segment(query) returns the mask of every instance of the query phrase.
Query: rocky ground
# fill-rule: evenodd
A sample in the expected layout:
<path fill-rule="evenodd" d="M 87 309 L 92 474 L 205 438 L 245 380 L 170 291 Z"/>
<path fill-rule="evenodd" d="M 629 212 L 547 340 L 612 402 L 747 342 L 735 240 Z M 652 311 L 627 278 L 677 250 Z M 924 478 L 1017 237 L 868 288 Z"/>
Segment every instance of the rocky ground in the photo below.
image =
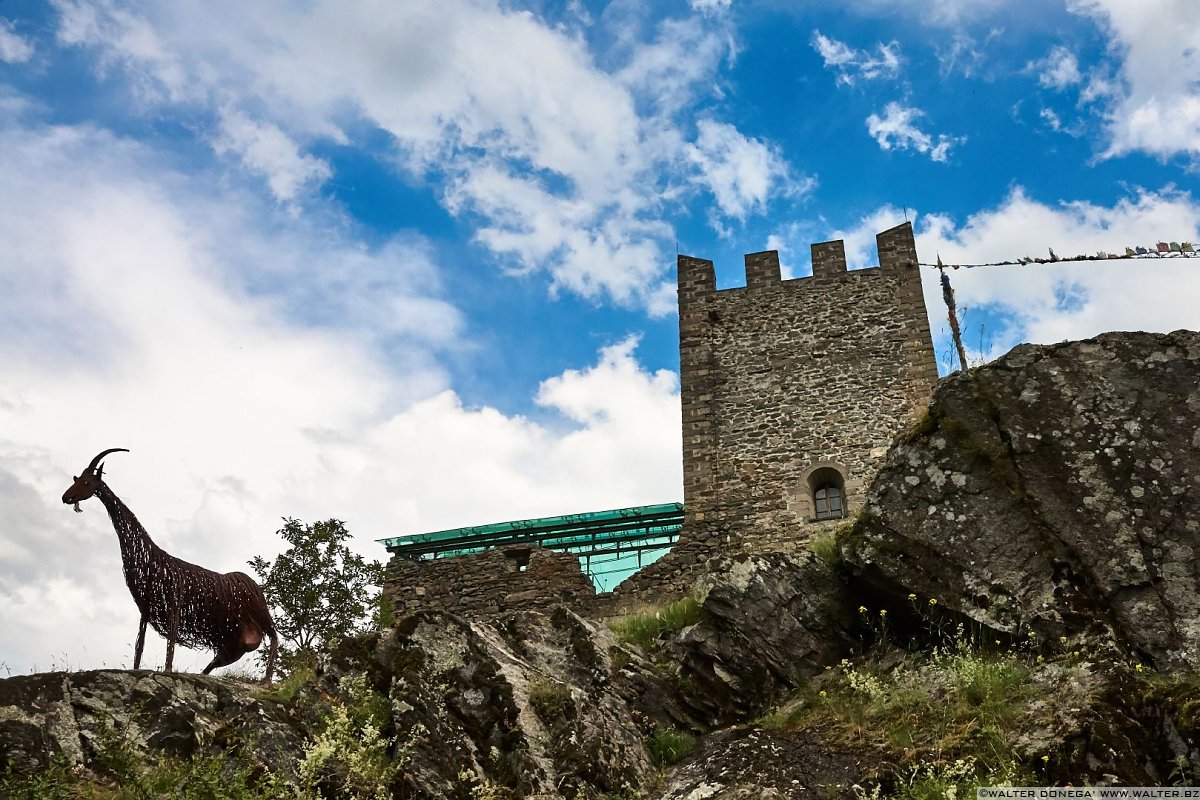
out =
<path fill-rule="evenodd" d="M 342 642 L 310 680 L 268 690 L 228 679 L 109 670 L 0 679 L 0 768 L 11 789 L 27 776 L 61 770 L 64 781 L 110 787 L 153 761 L 216 764 L 231 797 L 371 797 L 701 800 L 708 798 L 947 796 L 983 782 L 1193 784 L 1200 775 L 1200 585 L 1194 553 L 1200 538 L 1200 334 L 1116 334 L 1050 347 L 1020 347 L 993 364 L 942 381 L 926 418 L 895 445 L 862 513 L 836 538 L 799 557 L 768 554 L 714 560 L 698 586 L 693 615 L 640 646 L 564 608 L 481 622 L 438 613 L 405 616 L 394 628 Z M 175 772 L 162 796 L 181 797 L 193 773 Z"/>

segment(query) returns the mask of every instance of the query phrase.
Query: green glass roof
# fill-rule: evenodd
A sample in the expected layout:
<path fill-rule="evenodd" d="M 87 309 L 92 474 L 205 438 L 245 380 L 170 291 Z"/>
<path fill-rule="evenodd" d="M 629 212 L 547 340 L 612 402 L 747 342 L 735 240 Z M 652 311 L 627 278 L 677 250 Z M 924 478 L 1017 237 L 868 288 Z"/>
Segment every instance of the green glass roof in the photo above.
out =
<path fill-rule="evenodd" d="M 678 502 L 575 514 L 513 521 L 409 535 L 379 540 L 391 553 L 424 559 L 454 556 L 489 548 L 530 542 L 551 549 L 568 551 L 583 556 L 589 556 L 667 548 L 676 540 L 683 521 L 683 505 Z"/>

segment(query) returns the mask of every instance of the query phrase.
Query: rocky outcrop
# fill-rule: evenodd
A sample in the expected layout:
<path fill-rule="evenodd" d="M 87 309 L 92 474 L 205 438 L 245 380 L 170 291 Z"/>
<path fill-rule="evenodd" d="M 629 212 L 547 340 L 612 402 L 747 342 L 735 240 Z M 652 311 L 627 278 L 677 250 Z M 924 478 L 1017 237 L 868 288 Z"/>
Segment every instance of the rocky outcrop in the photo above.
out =
<path fill-rule="evenodd" d="M 481 796 L 594 798 L 645 787 L 654 772 L 646 750 L 646 736 L 657 728 L 695 725 L 642 655 L 619 644 L 608 629 L 560 608 L 549 613 L 522 612 L 487 623 L 439 613 L 405 616 L 394 629 L 346 639 L 322 660 L 318 683 L 285 700 L 276 692 L 235 680 L 196 675 L 113 670 L 24 676 L 0 680 L 0 774 L 37 772 L 58 755 L 87 770 L 102 764 L 106 738 L 115 738 L 148 763 L 161 757 L 220 753 L 256 759 L 256 764 L 285 779 L 296 776 L 336 705 L 347 703 L 345 678 L 353 678 L 368 689 L 367 709 L 349 707 L 351 719 L 368 712 L 378 721 L 396 769 L 390 791 L 397 797 L 468 799 Z M 332 765 L 334 785 L 345 780 Z"/>
<path fill-rule="evenodd" d="M 410 742 L 405 769 L 409 797 L 469 798 L 475 786 L 501 787 L 517 796 L 584 797 L 619 793 L 645 784 L 652 772 L 644 737 L 656 723 L 656 714 L 668 714 L 657 722 L 669 721 L 669 693 L 638 654 L 620 647 L 607 629 L 561 608 L 551 613 L 521 612 L 488 624 L 444 614 L 419 614 L 403 619 L 392 632 L 377 638 L 371 652 L 346 653 L 347 645 L 330 660 L 332 671 L 367 670 L 378 690 L 389 698 L 397 739 Z"/>
<path fill-rule="evenodd" d="M 1158 668 L 1200 667 L 1200 334 L 1182 331 L 1169 334 L 1121 333 L 1053 346 L 1020 346 L 991 364 L 947 379 L 938 387 L 926 420 L 893 448 L 869 495 L 868 507 L 842 549 L 860 577 L 900 607 L 908 593 L 938 600 L 943 608 L 1002 634 L 1053 641 L 1087 631 L 1111 631 L 1133 659 L 1145 659 Z"/>
<path fill-rule="evenodd" d="M 669 653 L 678 666 L 680 699 L 712 728 L 749 719 L 848 652 L 857 622 L 853 603 L 845 586 L 829 564 L 809 552 L 791 556 L 775 554 L 747 555 L 711 561 L 696 586 L 703 620 L 681 631 L 670 644 Z"/>
<path fill-rule="evenodd" d="M 63 757 L 70 766 L 90 768 L 110 742 L 119 742 L 134 753 L 189 757 L 203 751 L 230 750 L 252 741 L 253 747 L 240 751 L 244 757 L 287 775 L 306 739 L 305 723 L 280 699 L 262 695 L 257 687 L 236 681 L 189 674 L 114 670 L 98 670 L 72 673 L 59 672 L 0 679 L 0 772 L 31 773 L 45 768 L 51 758 Z"/>
<path fill-rule="evenodd" d="M 847 789 L 871 769 L 871 758 L 844 750 L 832 749 L 817 736 L 805 733 L 780 733 L 749 726 L 740 726 L 724 730 L 710 737 L 696 756 L 673 770 L 664 787 L 654 795 L 659 800 L 776 800 L 852 796 Z"/>

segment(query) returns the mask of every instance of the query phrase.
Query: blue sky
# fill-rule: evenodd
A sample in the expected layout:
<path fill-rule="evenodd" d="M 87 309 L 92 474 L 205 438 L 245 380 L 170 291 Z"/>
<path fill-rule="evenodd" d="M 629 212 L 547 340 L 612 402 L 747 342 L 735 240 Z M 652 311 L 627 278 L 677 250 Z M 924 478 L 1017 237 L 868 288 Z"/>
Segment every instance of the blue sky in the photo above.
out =
<path fill-rule="evenodd" d="M 874 233 L 911 218 L 922 259 L 965 263 L 1200 239 L 1200 6 L 1189 0 L 751 2 L 740 0 L 585 3 L 397 0 L 385 3 L 7 1 L 0 4 L 0 501 L 9 510 L 0 562 L 0 661 L 11 670 L 128 663 L 136 621 L 107 519 L 95 502 L 77 517 L 56 501 L 71 476 L 102 448 L 126 446 L 110 463 L 110 481 L 165 548 L 223 571 L 276 551 L 280 517 L 345 519 L 364 554 L 383 557 L 373 539 L 424 530 L 680 499 L 674 252 L 714 259 L 722 287 L 741 283 L 741 254 L 776 247 L 790 275 L 807 275 L 809 243 L 844 237 L 854 266 L 874 263 Z M 989 359 L 1022 341 L 1053 342 L 1118 329 L 1200 328 L 1194 260 L 954 271 L 972 354 Z M 924 275 L 940 360 L 949 352 L 935 280 Z"/>

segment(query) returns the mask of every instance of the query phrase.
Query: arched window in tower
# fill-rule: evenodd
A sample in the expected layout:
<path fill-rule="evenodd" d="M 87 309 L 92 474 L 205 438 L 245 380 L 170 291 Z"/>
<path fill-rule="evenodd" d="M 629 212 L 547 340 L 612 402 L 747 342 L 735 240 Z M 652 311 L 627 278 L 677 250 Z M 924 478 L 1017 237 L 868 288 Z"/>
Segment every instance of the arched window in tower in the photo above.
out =
<path fill-rule="evenodd" d="M 844 479 L 841 471 L 832 467 L 821 467 L 812 471 L 808 477 L 808 482 L 814 519 L 819 521 L 845 518 L 847 514 L 845 498 Z"/>
<path fill-rule="evenodd" d="M 833 483 L 826 483 L 819 486 L 814 493 L 815 516 L 817 520 L 839 519 L 845 516 L 841 489 Z"/>

